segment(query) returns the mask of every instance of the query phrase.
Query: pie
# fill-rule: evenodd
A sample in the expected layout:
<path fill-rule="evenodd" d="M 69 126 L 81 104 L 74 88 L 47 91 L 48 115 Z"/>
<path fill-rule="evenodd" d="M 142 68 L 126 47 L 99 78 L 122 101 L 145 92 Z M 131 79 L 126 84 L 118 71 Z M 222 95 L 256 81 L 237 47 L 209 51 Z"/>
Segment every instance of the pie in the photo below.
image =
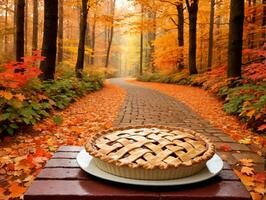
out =
<path fill-rule="evenodd" d="M 159 180 L 174 179 L 189 176 L 195 174 L 204 168 L 208 160 L 213 157 L 215 150 L 214 144 L 213 144 L 205 137 L 199 133 L 187 129 L 152 125 L 148 126 L 129 127 L 114 129 L 110 129 L 94 135 L 89 139 L 85 145 L 85 149 L 90 155 L 94 157 L 94 161 L 97 167 L 104 171 L 118 176 L 135 179 L 152 180 Z"/>

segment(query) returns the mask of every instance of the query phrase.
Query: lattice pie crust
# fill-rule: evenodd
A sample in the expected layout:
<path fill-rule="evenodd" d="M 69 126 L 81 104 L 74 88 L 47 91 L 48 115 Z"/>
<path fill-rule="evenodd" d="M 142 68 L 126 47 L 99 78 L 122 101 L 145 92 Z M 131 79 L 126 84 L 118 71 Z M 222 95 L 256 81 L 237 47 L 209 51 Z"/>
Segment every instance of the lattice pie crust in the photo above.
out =
<path fill-rule="evenodd" d="M 117 129 L 111 129 L 102 132 L 91 137 L 85 145 L 85 149 L 94 157 L 97 167 L 106 172 L 119 176 L 135 179 L 157 180 L 174 179 L 192 175 L 198 172 L 204 168 L 208 160 L 214 155 L 215 151 L 214 145 L 204 136 L 191 130 L 181 128 L 167 127 L 163 126 L 145 125 L 147 126 L 128 127 Z"/>

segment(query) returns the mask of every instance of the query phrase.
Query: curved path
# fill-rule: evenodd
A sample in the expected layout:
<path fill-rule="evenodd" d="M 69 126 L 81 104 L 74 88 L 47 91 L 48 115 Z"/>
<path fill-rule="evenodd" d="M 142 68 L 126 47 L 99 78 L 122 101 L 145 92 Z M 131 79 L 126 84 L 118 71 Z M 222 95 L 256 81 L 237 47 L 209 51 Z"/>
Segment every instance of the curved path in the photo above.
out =
<path fill-rule="evenodd" d="M 174 126 L 178 126 L 195 130 L 202 133 L 211 139 L 215 143 L 217 150 L 221 157 L 225 159 L 230 164 L 235 164 L 239 158 L 252 158 L 257 164 L 257 170 L 259 171 L 263 169 L 264 159 L 251 151 L 247 145 L 239 144 L 225 134 L 219 129 L 213 127 L 212 125 L 197 114 L 182 102 L 178 101 L 174 98 L 161 93 L 157 91 L 127 82 L 124 79 L 118 78 L 116 79 L 111 79 L 110 83 L 117 85 L 126 90 L 126 97 L 117 118 L 114 122 L 114 126 L 123 126 L 134 125 L 153 124 Z M 225 145 L 231 147 L 232 152 L 226 152 L 220 147 Z M 241 151 L 241 154 L 238 152 Z"/>

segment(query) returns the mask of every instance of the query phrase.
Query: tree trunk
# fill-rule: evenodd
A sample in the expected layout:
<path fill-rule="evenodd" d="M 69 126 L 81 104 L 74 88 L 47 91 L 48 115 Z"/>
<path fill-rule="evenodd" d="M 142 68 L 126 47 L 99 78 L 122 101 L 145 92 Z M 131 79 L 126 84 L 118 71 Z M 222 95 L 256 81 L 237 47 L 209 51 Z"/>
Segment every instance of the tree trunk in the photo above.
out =
<path fill-rule="evenodd" d="M 228 77 L 241 77 L 242 54 L 242 42 L 243 32 L 244 12 L 244 0 L 231 0 L 230 7 L 230 14 L 229 33 L 228 54 L 228 69 L 227 73 Z"/>
<path fill-rule="evenodd" d="M 82 76 L 82 72 L 84 67 L 84 63 L 85 47 L 85 43 L 86 33 L 87 23 L 88 7 L 87 2 L 88 4 L 88 0 L 82 0 L 82 12 L 80 18 L 80 35 L 79 40 L 78 55 L 75 69 L 76 71 L 76 76 L 79 78 L 83 77 Z"/>
<path fill-rule="evenodd" d="M 189 73 L 190 75 L 195 74 L 197 74 L 196 59 L 196 40 L 197 22 L 198 4 L 198 0 L 194 0 L 190 5 L 189 0 L 186 0 L 188 12 L 189 12 Z"/>
<path fill-rule="evenodd" d="M 184 47 L 184 16 L 183 7 L 183 3 L 181 3 L 183 2 L 179 3 L 176 7 L 178 15 L 178 46 L 182 48 Z M 184 69 L 184 61 L 183 50 L 180 50 L 180 57 L 178 65 L 178 70 L 180 71 Z"/>
<path fill-rule="evenodd" d="M 8 49 L 8 36 L 7 32 L 8 24 L 8 6 L 9 2 L 10 1 L 6 0 L 5 15 L 5 27 L 4 42 L 4 54 L 7 55 Z"/>
<path fill-rule="evenodd" d="M 87 25 L 85 37 L 85 44 L 86 48 L 89 48 L 87 49 L 91 48 L 91 42 L 92 44 L 91 39 L 91 27 L 89 21 L 90 21 L 89 17 L 90 17 L 88 14 Z M 90 60 L 91 61 L 90 55 L 86 55 L 85 53 L 86 60 L 85 58 L 85 63 L 91 64 Z"/>
<path fill-rule="evenodd" d="M 33 0 L 33 27 L 32 31 L 33 29 L 32 42 L 32 52 L 36 51 L 38 48 L 38 17 L 39 19 L 38 10 L 38 0 Z"/>
<path fill-rule="evenodd" d="M 24 18 L 25 16 L 24 27 L 25 25 L 24 29 L 25 33 L 24 38 L 25 46 L 24 44 L 25 48 L 25 55 L 27 55 L 28 51 L 27 53 L 28 45 L 28 34 L 27 36 L 28 32 L 28 0 L 25 0 L 25 14 Z"/>
<path fill-rule="evenodd" d="M 58 15 L 59 13 L 58 28 L 58 49 L 57 62 L 60 63 L 63 61 L 63 29 L 64 25 L 63 27 L 64 11 L 63 7 L 64 3 L 64 0 L 59 0 L 59 8 Z"/>
<path fill-rule="evenodd" d="M 24 17 L 25 13 L 24 10 L 25 4 L 25 0 L 17 0 L 17 6 L 16 4 L 17 9 L 16 20 L 16 61 L 19 62 L 23 61 L 24 53 Z"/>
<path fill-rule="evenodd" d="M 210 71 L 212 66 L 212 62 L 213 46 L 213 38 L 214 22 L 215 2 L 215 0 L 211 0 L 210 11 L 210 18 L 209 35 L 209 39 L 208 56 L 208 67 L 207 65 L 208 71 Z"/>
<path fill-rule="evenodd" d="M 155 49 L 153 43 L 155 41 L 156 37 L 156 11 L 154 10 L 151 11 L 149 11 L 149 17 L 152 21 L 152 28 L 151 32 L 148 33 L 148 41 L 149 47 L 148 56 L 147 54 L 149 64 L 149 68 L 153 74 L 155 72 L 155 68 L 152 56 L 153 56 Z M 155 1 L 153 0 L 153 8 L 155 5 Z"/>
<path fill-rule="evenodd" d="M 141 23 L 142 21 L 141 25 L 140 40 L 140 61 L 139 74 L 140 76 L 143 75 L 143 21 L 144 15 L 143 17 L 144 13 L 144 9 L 142 4 L 141 7 Z"/>
<path fill-rule="evenodd" d="M 41 62 L 40 68 L 43 73 L 40 76 L 41 79 L 44 80 L 54 79 L 55 70 L 56 58 L 57 45 L 56 42 L 57 38 L 58 22 L 58 0 L 45 0 L 44 3 L 44 30 L 42 48 L 42 55 L 46 58 L 45 60 Z"/>
<path fill-rule="evenodd" d="M 16 30 L 16 26 L 17 20 L 16 22 L 17 18 L 17 0 L 14 0 L 14 11 L 13 26 L 14 30 L 13 35 L 13 51 L 16 57 L 16 36 L 17 32 Z"/>
<path fill-rule="evenodd" d="M 91 59 L 90 63 L 93 65 L 94 65 L 95 57 L 94 59 L 95 53 L 95 35 L 96 37 L 95 33 L 96 35 L 95 29 L 96 31 L 96 13 L 94 13 L 93 25 L 92 30 L 91 46 L 92 51 L 91 55 Z"/>
<path fill-rule="evenodd" d="M 108 68 L 109 64 L 109 61 L 111 49 L 113 39 L 114 29 L 114 20 L 115 10 L 115 6 L 116 0 L 113 0 L 111 5 L 111 9 L 112 21 L 110 32 L 108 39 L 107 53 L 106 56 L 105 68 Z"/>

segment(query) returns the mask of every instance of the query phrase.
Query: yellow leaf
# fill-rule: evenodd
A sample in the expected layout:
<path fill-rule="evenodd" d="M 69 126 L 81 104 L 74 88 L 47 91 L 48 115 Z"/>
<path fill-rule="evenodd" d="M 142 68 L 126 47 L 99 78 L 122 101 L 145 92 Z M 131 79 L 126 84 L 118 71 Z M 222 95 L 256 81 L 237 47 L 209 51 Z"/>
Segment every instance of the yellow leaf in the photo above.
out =
<path fill-rule="evenodd" d="M 0 91 L 0 96 L 1 96 L 6 99 L 9 100 L 13 98 L 13 94 L 9 92 L 5 91 Z"/>
<path fill-rule="evenodd" d="M 256 110 L 254 109 L 253 109 L 246 113 L 246 116 L 250 117 L 248 118 L 253 118 L 251 117 L 255 114 Z"/>
<path fill-rule="evenodd" d="M 254 161 L 252 159 L 248 159 L 245 158 L 241 159 L 239 161 L 241 165 L 245 166 L 250 167 L 254 166 Z"/>
<path fill-rule="evenodd" d="M 245 174 L 249 176 L 254 174 L 254 169 L 250 167 L 244 166 L 241 168 L 241 173 Z"/>

